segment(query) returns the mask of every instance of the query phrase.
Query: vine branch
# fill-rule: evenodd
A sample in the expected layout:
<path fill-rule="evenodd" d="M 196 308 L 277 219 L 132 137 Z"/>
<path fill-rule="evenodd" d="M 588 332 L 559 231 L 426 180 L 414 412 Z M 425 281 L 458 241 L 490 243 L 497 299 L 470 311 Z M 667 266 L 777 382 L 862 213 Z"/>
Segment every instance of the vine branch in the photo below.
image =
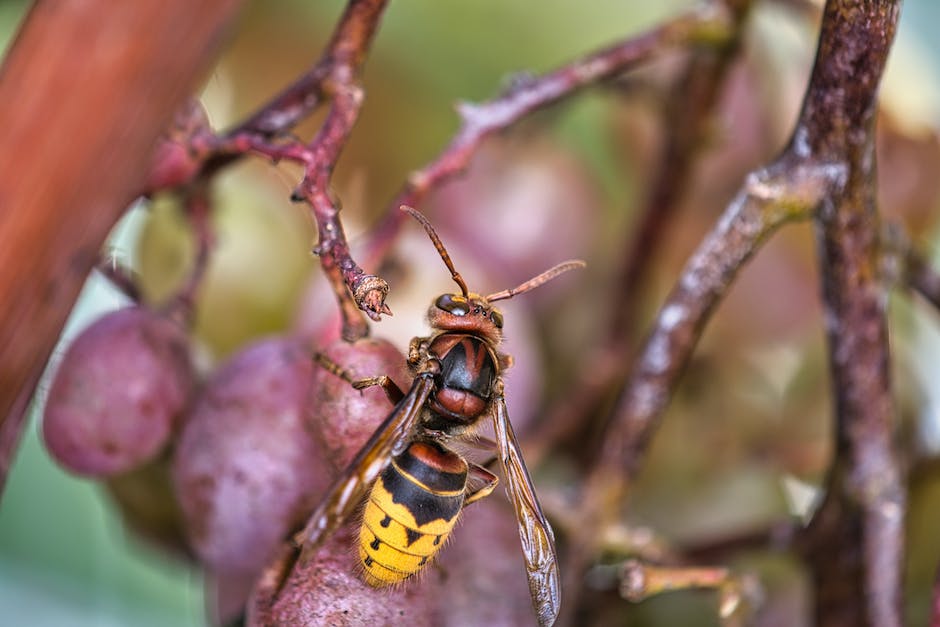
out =
<path fill-rule="evenodd" d="M 351 341 L 369 334 L 368 326 L 360 310 L 374 320 L 391 313 L 384 301 L 389 287 L 381 278 L 365 273 L 352 257 L 339 214 L 339 204 L 330 191 L 330 182 L 334 168 L 358 118 L 364 94 L 361 82 L 361 70 L 388 0 L 350 0 L 319 60 L 304 75 L 229 131 L 221 135 L 202 132 L 183 139 L 189 159 L 187 167 L 180 170 L 177 177 L 160 181 L 163 187 L 175 187 L 208 177 L 246 154 L 255 154 L 275 161 L 286 160 L 298 163 L 304 168 L 304 177 L 292 195 L 293 200 L 309 204 L 317 226 L 318 242 L 315 251 L 337 299 L 342 315 L 344 338 Z M 288 131 L 325 102 L 331 103 L 326 119 L 313 140 L 307 144 L 285 136 Z M 151 170 L 166 169 L 166 165 L 156 162 Z"/>
<path fill-rule="evenodd" d="M 900 575 L 904 493 L 891 439 L 893 419 L 887 370 L 888 354 L 884 310 L 884 289 L 879 277 L 878 222 L 874 198 L 873 135 L 878 85 L 896 28 L 898 1 L 829 0 L 826 4 L 816 60 L 799 120 L 784 155 L 768 168 L 752 175 L 713 231 L 694 254 L 655 321 L 632 374 L 617 403 L 616 420 L 607 430 L 603 453 L 588 482 L 588 496 L 600 518 L 617 514 L 629 485 L 638 472 L 657 423 L 705 324 L 739 269 L 775 229 L 786 220 L 814 215 L 820 234 L 825 304 L 836 405 L 837 450 L 826 501 L 814 522 L 814 537 L 827 549 L 811 559 L 818 590 L 817 617 L 822 624 L 900 625 Z M 781 211 L 779 201 L 800 211 Z"/>
<path fill-rule="evenodd" d="M 892 442 L 895 423 L 890 386 L 885 286 L 880 271 L 880 225 L 876 203 L 874 141 L 878 86 L 896 30 L 900 1 L 831 0 L 826 5 L 815 65 L 795 136 L 810 153 L 827 160 L 840 160 L 847 168 L 845 186 L 835 190 L 815 217 L 820 241 L 824 304 L 836 418 L 836 457 L 829 477 L 827 496 L 810 529 L 811 539 L 826 549 L 824 558 L 819 552 L 809 555 L 819 592 L 817 619 L 823 624 L 902 625 L 901 600 L 905 495 L 901 466 Z"/>
<path fill-rule="evenodd" d="M 541 76 L 521 78 L 511 83 L 507 90 L 492 100 L 482 103 L 460 103 L 457 109 L 462 124 L 450 142 L 436 158 L 410 175 L 407 182 L 389 205 L 382 221 L 372 233 L 365 254 L 373 265 L 387 253 L 405 218 L 397 208 L 402 205 L 419 206 L 429 193 L 451 178 L 464 171 L 478 149 L 487 138 L 505 130 L 533 112 L 550 106 L 587 88 L 616 77 L 672 47 L 697 43 L 720 45 L 732 37 L 734 20 L 722 3 L 708 3 L 645 33 L 596 51 Z"/>

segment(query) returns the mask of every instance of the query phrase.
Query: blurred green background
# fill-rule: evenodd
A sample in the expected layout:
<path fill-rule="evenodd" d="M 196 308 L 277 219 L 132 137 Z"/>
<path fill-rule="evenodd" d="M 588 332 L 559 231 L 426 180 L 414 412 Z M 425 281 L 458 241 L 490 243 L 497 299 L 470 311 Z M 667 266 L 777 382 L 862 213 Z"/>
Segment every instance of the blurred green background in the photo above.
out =
<path fill-rule="evenodd" d="M 702 538 L 799 509 L 786 501 L 800 492 L 785 487 L 817 480 L 826 463 L 828 404 L 810 230 L 801 226 L 782 235 L 745 274 L 707 336 L 659 435 L 636 497 L 637 520 L 680 540 Z M 453 102 L 491 98 L 516 71 L 543 72 L 581 54 L 654 24 L 691 3 L 559 2 L 446 2 L 421 1 L 390 3 L 364 75 L 368 94 L 359 125 L 337 172 L 336 185 L 344 203 L 346 228 L 353 242 L 372 224 L 409 172 L 434 157 L 458 127 Z M 129 536 L 105 494 L 96 484 L 65 475 L 44 453 L 34 421 L 27 432 L 0 506 L 0 625 L 205 625 L 202 574 Z M 312 236 L 308 218 L 287 200 L 297 172 L 254 162 L 235 167 L 219 181 L 217 226 L 221 241 L 200 306 L 197 328 L 202 363 L 206 369 L 254 337 L 291 328 L 305 305 L 314 266 L 308 253 Z M 344 3 L 291 1 L 250 3 L 224 56 L 207 81 L 203 99 L 215 127 L 225 127 L 264 101 L 317 57 Z M 596 205 L 596 226 L 589 236 L 595 281 L 603 281 L 604 260 L 616 253 L 619 227 L 626 224 L 643 184 L 643 127 L 635 127 L 618 100 L 596 90 L 539 116 L 535 132 L 549 135 L 552 148 L 578 160 Z M 908 1 L 903 8 L 902 26 L 885 92 L 897 122 L 910 136 L 940 127 L 934 64 L 940 45 L 930 28 L 940 20 L 940 5 L 929 0 Z M 934 314 L 899 298 L 893 307 L 899 395 L 929 454 L 940 448 L 937 393 L 930 388 L 940 369 L 940 339 Z M 117 257 L 141 271 L 149 297 L 158 301 L 170 293 L 188 266 L 191 254 L 183 222 L 170 202 L 159 202 L 127 219 L 109 243 Z M 782 90 L 777 119 L 751 152 L 770 156 L 788 127 L 812 53 L 812 32 L 768 9 L 755 17 L 755 39 L 763 33 L 764 80 Z M 938 484 L 931 480 L 916 485 L 910 525 L 915 539 L 924 541 L 923 558 L 909 566 L 917 581 L 929 581 L 940 550 L 934 529 L 940 516 L 929 504 Z M 678 230 L 676 250 L 666 253 L 654 292 L 661 294 L 722 203 L 718 201 Z M 66 337 L 121 301 L 119 295 L 93 279 L 73 315 Z M 682 624 L 707 611 L 700 598 L 679 614 L 665 597 L 636 610 L 634 624 Z M 760 571 L 782 598 L 798 598 L 800 583 L 791 565 L 756 556 L 746 567 Z M 28 3 L 0 2 L 0 38 L 8 44 Z M 913 223 L 920 242 L 930 242 L 932 217 L 889 206 L 886 211 Z M 385 327 L 404 347 L 417 319 L 390 321 Z M 911 625 L 924 617 L 926 591 L 922 584 L 911 597 Z M 574 325 L 572 345 L 591 322 Z M 320 117 L 297 129 L 308 137 Z M 761 291 L 770 285 L 777 296 L 771 303 Z M 746 90 L 737 98 L 755 100 Z"/>

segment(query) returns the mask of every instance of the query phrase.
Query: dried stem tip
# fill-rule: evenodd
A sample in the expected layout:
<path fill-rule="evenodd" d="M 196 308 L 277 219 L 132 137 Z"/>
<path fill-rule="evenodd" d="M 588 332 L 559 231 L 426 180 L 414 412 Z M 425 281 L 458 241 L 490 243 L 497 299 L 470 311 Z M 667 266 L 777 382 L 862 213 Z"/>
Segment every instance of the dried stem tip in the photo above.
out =
<path fill-rule="evenodd" d="M 728 582 L 730 577 L 729 569 L 721 567 L 673 567 L 655 566 L 633 559 L 624 563 L 621 573 L 620 595 L 629 601 L 638 602 L 661 593 L 670 591 L 703 588 L 714 589 L 720 588 Z"/>

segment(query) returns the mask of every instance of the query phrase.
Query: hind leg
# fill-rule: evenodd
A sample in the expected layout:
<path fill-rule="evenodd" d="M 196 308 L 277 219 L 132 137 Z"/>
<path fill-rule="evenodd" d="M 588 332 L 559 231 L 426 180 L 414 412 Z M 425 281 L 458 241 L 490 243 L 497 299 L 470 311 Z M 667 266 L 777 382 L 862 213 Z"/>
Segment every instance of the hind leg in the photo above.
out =
<path fill-rule="evenodd" d="M 482 466 L 471 462 L 468 465 L 468 470 L 472 480 L 480 484 L 467 491 L 464 502 L 464 507 L 491 494 L 498 484 L 500 478 Z"/>

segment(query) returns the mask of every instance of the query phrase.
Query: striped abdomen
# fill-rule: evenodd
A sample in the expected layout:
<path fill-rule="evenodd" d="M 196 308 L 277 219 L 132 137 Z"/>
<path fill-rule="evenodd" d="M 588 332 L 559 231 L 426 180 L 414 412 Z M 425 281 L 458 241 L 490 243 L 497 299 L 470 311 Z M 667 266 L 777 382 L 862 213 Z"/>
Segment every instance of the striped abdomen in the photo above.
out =
<path fill-rule="evenodd" d="M 467 464 L 462 458 L 434 442 L 418 441 L 411 443 L 406 451 L 394 458 L 375 482 L 365 507 L 363 524 L 360 533 L 359 550 L 366 582 L 374 586 L 388 585 L 403 581 L 424 567 L 440 549 L 451 531 L 463 505 L 467 476 Z"/>

